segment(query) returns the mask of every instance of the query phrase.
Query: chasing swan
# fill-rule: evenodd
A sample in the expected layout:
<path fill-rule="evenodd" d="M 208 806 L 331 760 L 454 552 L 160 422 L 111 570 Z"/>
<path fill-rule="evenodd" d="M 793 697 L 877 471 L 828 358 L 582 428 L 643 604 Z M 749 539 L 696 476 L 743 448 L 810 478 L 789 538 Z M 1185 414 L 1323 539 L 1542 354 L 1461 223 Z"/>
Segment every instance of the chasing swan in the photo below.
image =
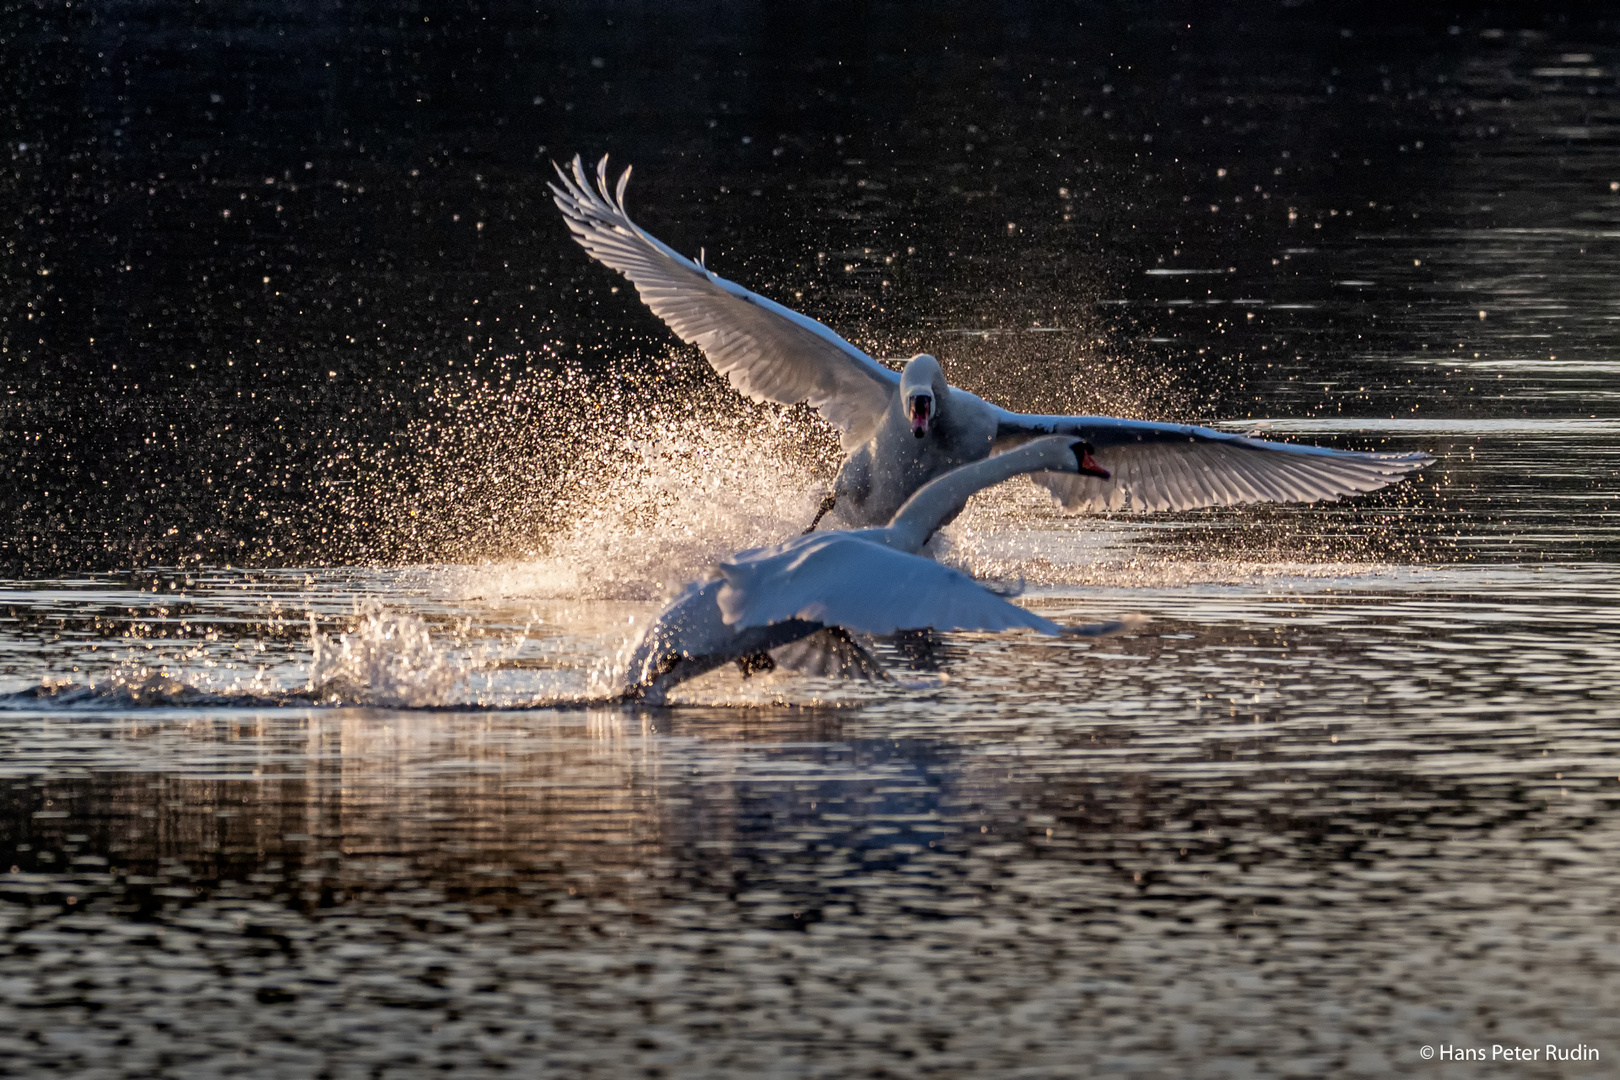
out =
<path fill-rule="evenodd" d="M 880 635 L 915 629 L 996 631 L 1022 627 L 1045 634 L 1095 636 L 1126 628 L 1122 621 L 1066 628 L 1007 601 L 963 573 L 916 554 L 941 525 L 955 516 L 973 493 L 1014 476 L 1042 470 L 1065 476 L 1078 473 L 1086 450 L 1073 436 L 1047 436 L 946 472 L 919 488 L 883 528 L 807 533 L 781 544 L 744 551 L 719 564 L 711 576 L 687 586 L 639 639 L 627 663 L 625 697 L 662 705 L 671 687 L 736 660 L 746 673 L 776 666 L 769 653 L 802 643 L 793 667 L 819 661 L 823 666 L 871 674 L 882 671 L 849 635 L 849 631 Z"/>

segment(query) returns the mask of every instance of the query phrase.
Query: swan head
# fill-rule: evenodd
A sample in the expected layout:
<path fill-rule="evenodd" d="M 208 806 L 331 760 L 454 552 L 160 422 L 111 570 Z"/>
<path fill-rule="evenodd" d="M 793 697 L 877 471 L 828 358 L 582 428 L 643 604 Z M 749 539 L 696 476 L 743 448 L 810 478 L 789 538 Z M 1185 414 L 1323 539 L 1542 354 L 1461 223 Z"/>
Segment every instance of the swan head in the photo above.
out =
<path fill-rule="evenodd" d="M 1091 476 L 1106 481 L 1111 479 L 1111 472 L 1096 461 L 1093 456 L 1095 449 L 1090 443 L 1083 440 L 1078 440 L 1071 445 L 1077 464 L 1077 472 L 1081 475 Z"/>
<path fill-rule="evenodd" d="M 937 420 L 941 406 L 948 392 L 948 386 L 938 360 L 929 354 L 918 354 L 907 361 L 901 376 L 899 403 L 911 427 L 914 437 L 922 439 Z"/>

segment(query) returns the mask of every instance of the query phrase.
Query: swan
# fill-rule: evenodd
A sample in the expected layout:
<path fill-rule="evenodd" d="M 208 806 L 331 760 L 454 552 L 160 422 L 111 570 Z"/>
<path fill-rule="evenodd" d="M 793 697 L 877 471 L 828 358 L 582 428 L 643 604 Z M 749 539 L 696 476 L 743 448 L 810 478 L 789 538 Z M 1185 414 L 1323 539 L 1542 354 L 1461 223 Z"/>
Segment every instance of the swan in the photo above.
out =
<path fill-rule="evenodd" d="M 818 665 L 818 671 L 881 675 L 881 667 L 850 637 L 850 631 L 881 635 L 916 629 L 996 631 L 1023 627 L 1043 634 L 1094 636 L 1124 629 L 1125 621 L 1066 627 L 1014 605 L 965 574 L 917 553 L 941 525 L 956 515 L 973 493 L 1016 475 L 1037 471 L 1075 474 L 1085 453 L 1080 439 L 1050 435 L 951 470 L 920 486 L 884 527 L 806 533 L 780 544 L 739 552 L 679 594 L 640 637 L 627 662 L 625 699 L 662 705 L 673 686 L 736 660 L 747 674 L 775 666 L 772 651 L 795 667 Z"/>
<path fill-rule="evenodd" d="M 1079 471 L 1045 471 L 1032 476 L 1068 510 L 1178 510 L 1258 502 L 1317 502 L 1381 488 L 1434 461 L 1427 453 L 1358 452 L 1265 440 L 1196 426 L 1096 416 L 1031 415 L 1009 411 L 948 383 L 936 357 L 914 355 L 898 373 L 849 343 L 825 325 L 720 277 L 642 230 L 629 218 L 624 201 L 630 167 L 610 186 L 605 155 L 597 167 L 594 187 L 576 154 L 568 171 L 553 163 L 561 183 L 549 185 L 573 237 L 591 256 L 633 282 L 643 302 L 683 341 L 698 345 L 714 369 L 749 399 L 791 405 L 806 402 L 839 432 L 845 457 L 816 520 L 829 511 L 848 528 L 887 523 L 910 496 L 934 476 L 1045 434 L 1072 434 L 1086 443 Z"/>

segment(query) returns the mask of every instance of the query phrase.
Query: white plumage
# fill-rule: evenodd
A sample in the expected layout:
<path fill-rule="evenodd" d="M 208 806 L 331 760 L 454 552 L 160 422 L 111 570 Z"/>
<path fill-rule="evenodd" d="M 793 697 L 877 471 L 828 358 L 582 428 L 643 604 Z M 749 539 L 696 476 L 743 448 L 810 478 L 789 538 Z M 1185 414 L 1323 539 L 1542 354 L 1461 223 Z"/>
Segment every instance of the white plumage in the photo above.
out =
<path fill-rule="evenodd" d="M 968 575 L 927 558 L 894 549 L 858 533 L 833 531 L 806 534 L 783 544 L 742 552 L 718 566 L 724 584 L 716 596 L 725 625 L 744 627 L 766 625 L 797 619 L 882 636 L 917 628 L 988 631 L 1024 628 L 1047 634 L 1063 634 L 1064 628 L 992 593 Z"/>
<path fill-rule="evenodd" d="M 1067 509 L 1161 511 L 1246 503 L 1335 501 L 1344 495 L 1378 490 L 1433 460 L 1428 454 L 1358 452 L 1264 440 L 1201 427 L 1097 417 L 1038 416 L 998 410 L 998 447 L 1040 433 L 1075 433 L 1092 445 L 1094 460 L 1111 474 L 1107 479 L 1087 475 L 1037 474 L 1032 478 L 1053 493 Z"/>
<path fill-rule="evenodd" d="M 748 398 L 786 404 L 808 403 L 843 434 L 845 450 L 861 442 L 878 421 L 900 377 L 820 323 L 720 277 L 681 255 L 635 225 L 624 209 L 623 195 L 632 171 L 626 167 L 611 195 L 607 184 L 605 156 L 598 166 L 596 190 L 592 190 L 577 155 L 572 164 L 572 177 L 558 169 L 564 186 L 550 185 L 577 241 L 597 260 L 625 275 L 636 287 L 643 302 L 685 342 L 699 346 L 716 370 Z"/>
<path fill-rule="evenodd" d="M 1059 475 L 1081 467 L 1076 438 L 1041 437 L 1000 455 L 951 470 L 920 488 L 885 527 L 805 534 L 777 545 L 745 551 L 719 564 L 709 576 L 686 587 L 639 639 L 626 665 L 627 697 L 660 704 L 673 686 L 737 659 L 750 671 L 791 657 L 794 666 L 867 673 L 881 669 L 849 638 L 848 631 L 881 635 L 915 629 L 995 631 L 1022 628 L 1050 635 L 1111 633 L 1125 627 L 1119 622 L 1067 628 L 1028 611 L 987 590 L 968 575 L 916 554 L 943 522 L 953 516 L 973 493 L 1015 475 L 1043 469 Z"/>
<path fill-rule="evenodd" d="M 1086 441 L 1098 468 L 1092 475 L 1057 473 L 1034 476 L 1069 510 L 1179 510 L 1257 502 L 1316 502 L 1379 489 L 1432 462 L 1429 454 L 1353 452 L 1250 438 L 1201 427 L 1096 416 L 1040 416 L 1011 412 L 948 384 L 932 356 L 913 357 L 903 374 L 889 369 L 820 323 L 729 281 L 677 253 L 635 225 L 623 204 L 629 168 L 610 189 L 603 157 L 592 186 L 577 155 L 552 191 L 573 235 L 589 254 L 632 281 L 642 299 L 682 340 L 696 345 L 737 390 L 754 400 L 785 404 L 807 403 L 839 431 L 846 457 L 834 485 L 837 513 L 847 526 L 880 525 L 921 485 L 948 470 L 1045 434 L 1068 434 Z M 928 400 L 927 416 L 919 428 L 914 407 L 920 397 Z"/>

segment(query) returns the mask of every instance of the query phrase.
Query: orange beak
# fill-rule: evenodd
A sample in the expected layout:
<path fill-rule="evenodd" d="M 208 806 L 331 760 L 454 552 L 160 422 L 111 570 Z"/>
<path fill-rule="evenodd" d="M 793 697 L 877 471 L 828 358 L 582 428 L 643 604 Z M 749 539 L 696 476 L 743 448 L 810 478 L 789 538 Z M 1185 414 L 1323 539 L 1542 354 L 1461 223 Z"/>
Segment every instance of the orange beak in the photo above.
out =
<path fill-rule="evenodd" d="M 1111 479 L 1111 472 L 1097 463 L 1093 457 L 1089 449 L 1083 449 L 1080 454 L 1079 469 L 1080 474 L 1093 476 L 1103 480 Z"/>

